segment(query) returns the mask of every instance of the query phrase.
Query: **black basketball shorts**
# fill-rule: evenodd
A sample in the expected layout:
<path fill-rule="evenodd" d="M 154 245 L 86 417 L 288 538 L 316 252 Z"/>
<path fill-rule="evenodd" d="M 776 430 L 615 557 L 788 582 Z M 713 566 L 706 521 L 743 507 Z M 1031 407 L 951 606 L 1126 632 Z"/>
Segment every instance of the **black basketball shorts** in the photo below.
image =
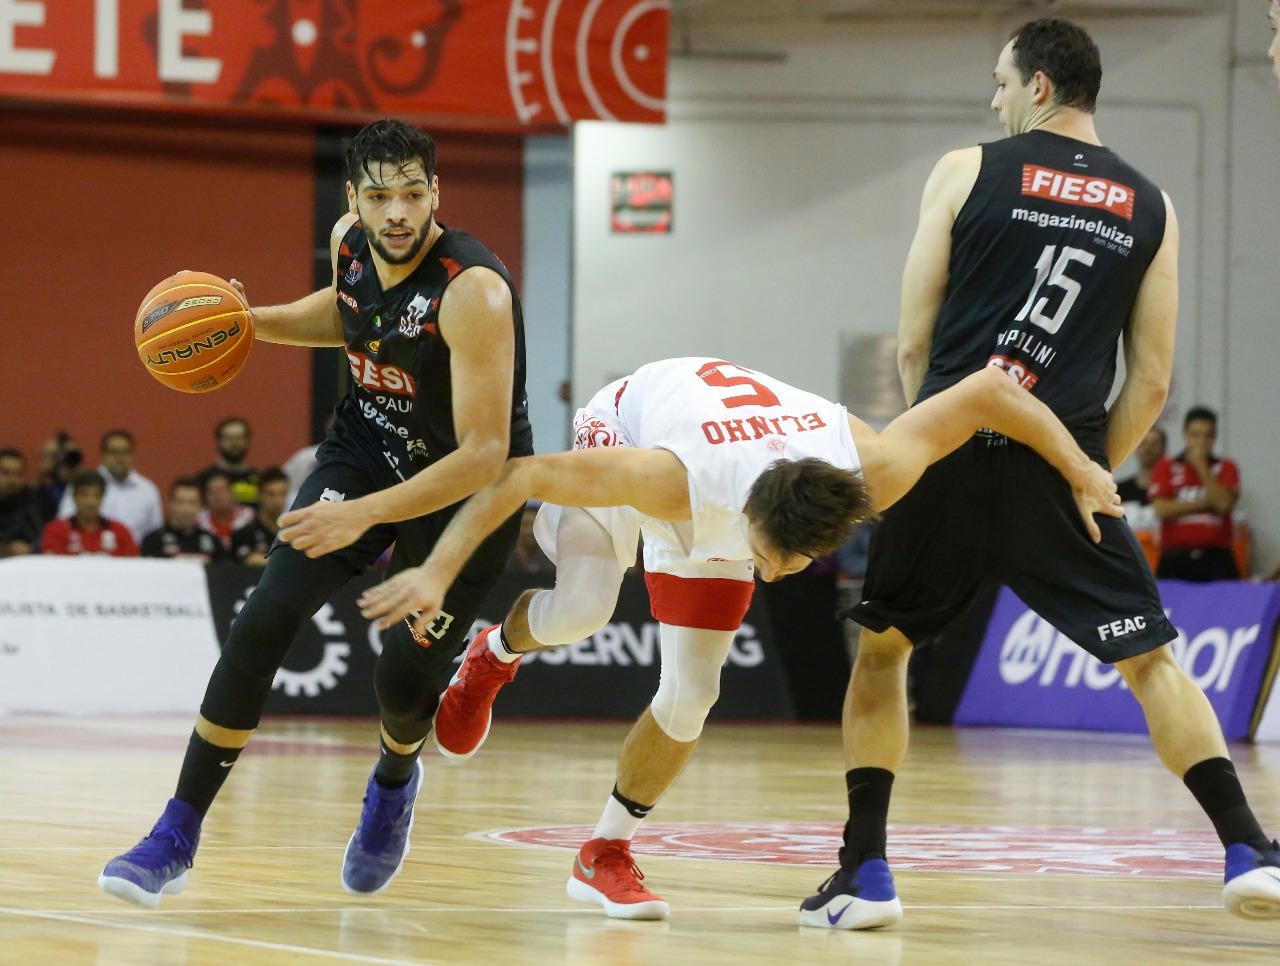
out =
<path fill-rule="evenodd" d="M 433 623 L 423 642 L 415 644 L 402 623 L 384 633 L 384 647 L 405 647 L 432 666 L 447 664 L 461 649 L 484 602 L 502 574 L 518 538 L 521 512 L 515 513 L 478 547 L 446 594 L 441 617 Z M 429 514 L 396 523 L 375 525 L 353 544 L 329 555 L 344 560 L 355 574 L 365 571 L 394 544 L 387 576 L 423 563 L 462 503 Z M 292 507 L 306 506 L 321 500 L 351 500 L 396 484 L 401 481 L 380 462 L 348 448 L 331 438 L 317 451 L 317 465 L 300 488 Z"/>
<path fill-rule="evenodd" d="M 1124 519 L 1095 515 L 1103 539 L 1096 545 L 1088 535 L 1066 480 L 1032 449 L 998 436 L 979 435 L 931 467 L 911 491 L 885 513 L 872 538 L 863 601 L 845 614 L 874 632 L 895 628 L 916 644 L 944 630 L 967 610 L 977 593 L 993 584 L 1004 584 L 1066 636 L 1106 664 L 1151 651 L 1177 636 L 1164 613 L 1156 583 L 1138 542 Z"/>

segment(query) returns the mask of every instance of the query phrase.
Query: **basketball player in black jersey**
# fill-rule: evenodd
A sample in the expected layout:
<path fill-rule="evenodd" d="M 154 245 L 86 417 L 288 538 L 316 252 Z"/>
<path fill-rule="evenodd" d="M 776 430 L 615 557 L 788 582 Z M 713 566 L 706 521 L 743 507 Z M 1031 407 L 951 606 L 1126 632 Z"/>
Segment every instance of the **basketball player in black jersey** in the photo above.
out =
<path fill-rule="evenodd" d="M 349 213 L 338 220 L 331 237 L 333 285 L 288 305 L 252 309 L 256 335 L 265 341 L 306 346 L 345 346 L 353 379 L 311 473 L 301 487 L 294 508 L 322 502 L 326 511 L 307 516 L 298 533 L 323 533 L 328 545 L 307 554 L 280 540 L 271 550 L 260 581 L 238 614 L 209 684 L 172 799 L 147 839 L 107 865 L 98 884 L 113 895 L 149 908 L 186 886 L 204 815 L 258 724 L 265 698 L 296 632 L 341 585 L 373 563 L 393 542 L 392 571 L 425 558 L 462 500 L 494 480 L 508 458 L 533 452 L 524 388 L 524 341 L 520 304 L 510 277 L 498 259 L 474 238 L 434 220 L 439 197 L 434 144 L 422 130 L 390 120 L 372 123 L 357 134 L 347 153 Z M 384 634 L 374 679 L 381 712 L 381 755 L 367 786 L 363 811 L 344 858 L 342 883 L 349 892 L 370 895 L 386 887 L 402 864 L 422 773 L 418 756 L 451 665 L 484 599 L 502 572 L 519 533 L 517 512 L 484 543 L 451 588 L 442 615 L 420 634 L 403 621 Z"/>
<path fill-rule="evenodd" d="M 1099 142 L 1092 119 L 1102 72 L 1097 48 L 1081 27 L 1049 18 L 1021 26 L 999 57 L 993 104 L 1008 138 L 943 156 L 925 186 L 918 229 L 904 271 L 898 362 L 907 400 L 917 405 L 982 367 L 999 367 L 1057 414 L 1086 453 L 1108 468 L 1129 456 L 1163 408 L 1171 373 L 1176 315 L 1178 230 L 1172 205 L 1157 187 Z M 1268 841 L 1245 800 L 1211 704 L 1176 662 L 1168 643 L 1175 638 L 1142 551 L 1125 522 L 1100 516 L 1101 542 L 1094 544 L 1073 524 L 1070 494 L 1041 457 L 1002 436 L 982 431 L 964 447 L 931 467 L 912 491 L 886 512 L 872 542 L 863 601 L 848 612 L 864 628 L 845 703 L 844 725 L 849 813 L 838 871 L 801 905 L 801 923 L 837 929 L 890 925 L 902 915 L 885 855 L 887 814 L 893 777 L 902 765 L 908 741 L 906 670 L 912 646 L 948 627 L 985 585 L 1005 584 L 1073 641 L 1118 670 L 1142 706 L 1158 755 L 1205 809 L 1227 849 L 1224 903 L 1233 914 L 1259 918 L 1280 917 L 1280 848 Z M 1127 373 L 1122 389 L 1108 412 L 1118 339 L 1123 341 Z"/>

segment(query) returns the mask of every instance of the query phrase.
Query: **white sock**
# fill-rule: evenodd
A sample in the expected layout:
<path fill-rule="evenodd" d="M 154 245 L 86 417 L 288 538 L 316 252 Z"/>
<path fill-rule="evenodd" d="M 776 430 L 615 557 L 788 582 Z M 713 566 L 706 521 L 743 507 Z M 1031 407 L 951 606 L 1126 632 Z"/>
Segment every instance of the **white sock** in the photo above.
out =
<path fill-rule="evenodd" d="M 510 651 L 502 640 L 502 628 L 500 624 L 495 629 L 488 637 L 487 644 L 491 653 L 504 663 L 513 663 L 521 657 L 520 653 Z"/>
<path fill-rule="evenodd" d="M 610 840 L 632 840 L 643 819 L 634 817 L 617 799 L 610 795 L 600 819 L 594 831 L 593 838 L 602 838 Z"/>

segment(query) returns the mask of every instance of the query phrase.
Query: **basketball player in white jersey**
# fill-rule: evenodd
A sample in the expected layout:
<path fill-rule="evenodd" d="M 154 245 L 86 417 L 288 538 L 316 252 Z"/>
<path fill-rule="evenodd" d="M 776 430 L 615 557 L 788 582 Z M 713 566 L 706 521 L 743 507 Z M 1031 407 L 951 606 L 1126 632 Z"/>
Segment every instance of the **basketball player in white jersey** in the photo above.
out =
<path fill-rule="evenodd" d="M 555 590 L 528 591 L 517 600 L 503 624 L 488 628 L 473 641 L 436 717 L 436 743 L 448 757 L 470 758 L 487 736 L 493 699 L 526 651 L 576 642 L 599 630 L 610 617 L 641 531 L 653 613 L 660 623 L 661 675 L 658 691 L 623 745 L 615 786 L 599 824 L 575 860 L 568 895 L 603 906 L 610 918 L 664 919 L 669 905 L 644 887 L 628 847 L 641 822 L 688 762 L 719 689 L 720 670 L 752 596 L 755 572 L 768 582 L 796 572 L 837 547 L 856 523 L 900 499 L 926 468 L 985 427 L 1025 442 L 1056 467 L 1070 486 L 1085 529 L 1097 540 L 1096 514 L 1121 515 L 1112 476 L 1086 456 L 1047 408 L 998 369 L 984 369 L 901 416 L 878 434 L 844 407 L 721 359 L 685 358 L 652 363 L 600 391 L 576 417 L 575 451 L 510 460 L 498 481 L 472 498 L 452 522 L 424 564 L 365 593 L 364 613 L 386 625 L 416 611 L 420 626 L 437 618 L 447 589 L 479 542 L 532 496 L 545 500 L 536 533 L 557 569 Z"/>

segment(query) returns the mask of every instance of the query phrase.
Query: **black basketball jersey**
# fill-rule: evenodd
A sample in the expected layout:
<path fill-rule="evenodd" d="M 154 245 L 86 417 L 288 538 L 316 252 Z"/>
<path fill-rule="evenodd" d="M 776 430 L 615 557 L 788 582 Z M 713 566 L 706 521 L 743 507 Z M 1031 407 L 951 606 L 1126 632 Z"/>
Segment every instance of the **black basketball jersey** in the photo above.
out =
<path fill-rule="evenodd" d="M 521 307 L 514 283 L 500 260 L 470 234 L 446 227 L 411 276 L 383 291 L 362 226 L 357 222 L 342 239 L 337 262 L 338 300 L 352 379 L 349 390 L 338 410 L 333 432 L 336 439 L 354 446 L 405 479 L 457 449 L 453 416 L 449 348 L 438 330 L 438 310 L 446 288 L 454 278 L 470 267 L 482 266 L 497 272 L 510 288 L 515 330 L 515 351 L 509 456 L 532 454 L 532 431 L 528 420 L 525 384 L 525 345 Z"/>
<path fill-rule="evenodd" d="M 1109 149 L 1044 131 L 1033 131 L 982 146 L 981 172 L 952 229 L 949 288 L 935 324 L 928 371 L 918 399 L 926 399 L 986 365 L 999 365 L 1050 407 L 1090 455 L 1102 455 L 1106 425 L 1105 403 L 1114 381 L 1118 340 L 1133 308 L 1143 278 L 1164 237 L 1166 214 L 1161 190 Z"/>

